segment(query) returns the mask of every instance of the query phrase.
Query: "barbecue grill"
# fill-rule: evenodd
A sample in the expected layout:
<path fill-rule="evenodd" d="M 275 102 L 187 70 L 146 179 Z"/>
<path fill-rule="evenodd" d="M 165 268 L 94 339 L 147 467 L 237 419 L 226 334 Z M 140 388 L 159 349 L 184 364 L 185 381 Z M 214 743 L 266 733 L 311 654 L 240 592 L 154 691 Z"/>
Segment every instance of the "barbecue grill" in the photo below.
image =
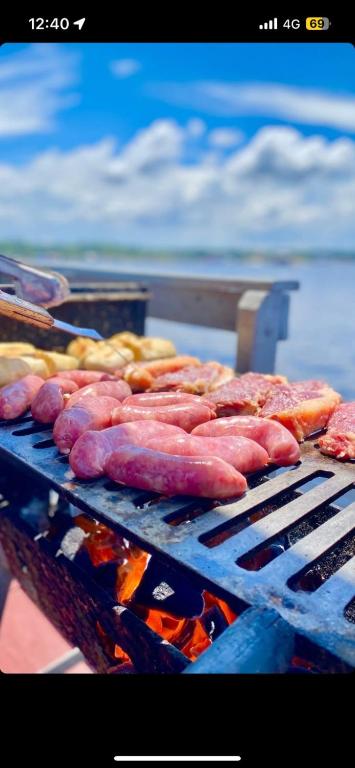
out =
<path fill-rule="evenodd" d="M 52 439 L 51 429 L 34 422 L 29 415 L 13 421 L 0 423 L 0 456 L 6 465 L 28 473 L 33 493 L 38 485 L 55 490 L 74 507 L 107 524 L 170 567 L 177 569 L 225 600 L 238 602 L 247 609 L 187 671 L 270 671 L 278 669 L 277 655 L 288 649 L 290 636 L 297 633 L 325 649 L 351 666 L 355 666 L 355 633 L 353 603 L 355 588 L 354 528 L 355 520 L 354 462 L 341 463 L 320 454 L 315 437 L 306 441 L 302 448 L 302 462 L 295 467 L 278 469 L 274 467 L 250 477 L 250 489 L 245 497 L 229 503 L 217 503 L 189 497 L 161 498 L 156 494 L 118 486 L 107 480 L 80 481 L 73 477 L 66 457 L 60 455 Z M 189 662 L 180 652 L 158 637 L 127 609 L 115 604 L 105 605 L 103 621 L 108 631 L 119 633 L 122 647 L 145 671 L 182 671 Z M 138 632 L 144 650 L 153 648 L 150 667 L 139 661 L 141 651 L 137 645 Z M 262 661 L 270 654 L 270 642 L 275 653 L 272 665 Z M 95 587 L 93 593 L 97 603 L 104 598 L 100 589 Z"/>

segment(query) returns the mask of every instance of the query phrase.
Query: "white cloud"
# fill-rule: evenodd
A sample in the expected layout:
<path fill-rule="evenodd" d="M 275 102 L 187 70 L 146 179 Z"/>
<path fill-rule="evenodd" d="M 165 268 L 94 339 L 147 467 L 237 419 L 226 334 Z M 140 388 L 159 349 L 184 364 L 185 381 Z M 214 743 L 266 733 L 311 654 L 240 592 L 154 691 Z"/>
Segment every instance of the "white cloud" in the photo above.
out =
<path fill-rule="evenodd" d="M 329 141 L 319 136 L 305 137 L 294 128 L 270 126 L 259 131 L 249 143 L 229 153 L 203 156 L 193 163 L 184 159 L 190 140 L 187 130 L 171 120 L 160 120 L 151 124 L 119 150 L 113 138 L 67 151 L 53 150 L 44 152 L 22 167 L 0 164 L 0 229 L 3 237 L 32 240 L 57 241 L 83 240 L 128 242 L 144 245 L 248 247 L 346 247 L 352 245 L 355 232 L 355 142 L 345 138 Z"/>
<path fill-rule="evenodd" d="M 189 136 L 193 138 L 198 138 L 203 135 L 206 131 L 206 124 L 199 118 L 191 118 L 188 122 L 186 126 L 186 130 Z"/>
<path fill-rule="evenodd" d="M 76 104 L 78 97 L 70 88 L 76 83 L 78 57 L 57 45 L 41 44 L 30 46 L 18 52 L 6 56 L 0 51 L 0 137 L 50 132 L 54 127 L 56 114 L 61 110 Z"/>
<path fill-rule="evenodd" d="M 167 102 L 192 107 L 209 114 L 222 115 L 230 117 L 240 115 L 257 115 L 268 118 L 277 118 L 290 122 L 320 126 L 326 126 L 355 133 L 355 96 L 351 94 L 339 94 L 329 91 L 270 83 L 231 83 L 215 81 L 202 81 L 191 83 L 163 83 L 150 87 L 151 93 Z"/>
<path fill-rule="evenodd" d="M 140 70 L 141 67 L 140 62 L 134 59 L 122 59 L 118 60 L 115 60 L 110 63 L 110 68 L 113 75 L 120 79 L 125 79 L 133 75 Z"/>
<path fill-rule="evenodd" d="M 217 148 L 229 148 L 237 145 L 243 140 L 244 136 L 242 132 L 238 130 L 230 128 L 218 128 L 213 130 L 209 133 L 208 140 L 210 145 Z"/>

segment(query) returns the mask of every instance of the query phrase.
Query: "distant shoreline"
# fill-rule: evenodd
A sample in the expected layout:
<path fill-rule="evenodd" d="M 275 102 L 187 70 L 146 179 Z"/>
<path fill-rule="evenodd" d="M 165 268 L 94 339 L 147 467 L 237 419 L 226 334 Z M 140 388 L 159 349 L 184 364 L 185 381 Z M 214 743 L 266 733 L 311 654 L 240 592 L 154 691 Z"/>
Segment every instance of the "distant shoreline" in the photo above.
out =
<path fill-rule="evenodd" d="M 199 261 L 206 260 L 227 259 L 232 261 L 255 264 L 267 263 L 276 265 L 303 264 L 324 261 L 337 261 L 350 262 L 355 261 L 355 251 L 312 249 L 277 250 L 241 249 L 220 248 L 216 249 L 200 248 L 183 249 L 153 248 L 147 249 L 111 244 L 72 244 L 64 245 L 56 244 L 48 245 L 5 241 L 0 243 L 0 253 L 19 259 L 32 259 L 40 261 L 56 262 L 62 260 L 75 260 L 79 258 L 89 264 L 98 258 L 113 262 L 117 260 L 127 259 L 138 260 L 152 260 L 163 263 L 179 260 L 188 261 L 192 259 Z"/>

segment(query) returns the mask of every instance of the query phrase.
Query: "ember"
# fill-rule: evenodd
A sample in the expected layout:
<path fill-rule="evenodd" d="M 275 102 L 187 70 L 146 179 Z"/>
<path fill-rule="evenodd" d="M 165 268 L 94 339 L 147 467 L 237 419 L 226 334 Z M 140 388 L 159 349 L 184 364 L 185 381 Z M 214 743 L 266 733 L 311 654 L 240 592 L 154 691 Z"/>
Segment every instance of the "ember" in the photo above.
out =
<path fill-rule="evenodd" d="M 82 544 L 89 556 L 92 565 L 96 568 L 110 562 L 117 564 L 116 583 L 116 592 L 117 600 L 134 612 L 154 631 L 170 643 L 174 645 L 193 662 L 231 622 L 238 616 L 227 603 L 205 590 L 200 592 L 186 577 L 179 574 L 178 585 L 174 583 L 178 577 L 166 567 L 161 565 L 147 553 L 114 532 L 105 525 L 89 518 L 85 515 L 80 515 L 75 518 L 75 522 L 86 534 Z M 110 641 L 101 625 L 97 624 L 97 629 L 107 652 L 122 664 L 132 664 L 129 656 L 116 644 Z M 173 600 L 172 604 L 176 613 L 151 607 L 156 602 L 168 601 Z M 165 573 L 166 581 L 162 580 Z"/>

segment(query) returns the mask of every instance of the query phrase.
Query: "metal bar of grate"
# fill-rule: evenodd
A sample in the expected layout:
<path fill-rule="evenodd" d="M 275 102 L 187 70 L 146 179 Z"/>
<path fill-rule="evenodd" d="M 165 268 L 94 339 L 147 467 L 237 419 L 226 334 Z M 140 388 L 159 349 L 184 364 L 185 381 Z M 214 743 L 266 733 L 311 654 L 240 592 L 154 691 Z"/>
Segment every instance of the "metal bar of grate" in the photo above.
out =
<path fill-rule="evenodd" d="M 300 571 L 318 560 L 354 529 L 354 504 L 348 504 L 344 509 L 334 506 L 334 501 L 355 486 L 354 462 L 341 463 L 320 454 L 311 439 L 302 446 L 302 463 L 274 477 L 260 474 L 251 478 L 251 485 L 256 485 L 242 498 L 230 503 L 215 504 L 209 501 L 187 497 L 160 500 L 158 495 L 116 485 L 106 479 L 86 482 L 75 479 L 66 458 L 59 455 L 51 437 L 51 430 L 42 428 L 27 417 L 12 423 L 0 423 L 0 455 L 35 473 L 66 497 L 71 504 L 115 526 L 130 539 L 173 565 L 187 569 L 192 576 L 225 597 L 236 597 L 252 605 L 274 609 L 296 629 L 317 642 L 320 638 L 327 649 L 355 666 L 355 625 L 344 617 L 344 609 L 355 594 L 355 556 L 351 558 L 312 593 L 292 590 L 287 582 Z M 249 570 L 240 564 L 240 558 L 265 546 L 331 507 L 333 512 L 319 521 L 314 529 L 307 529 L 289 548 L 259 570 Z M 322 482 L 316 487 L 309 487 L 309 482 L 319 477 Z M 218 532 L 222 529 L 227 534 L 218 539 Z"/>

